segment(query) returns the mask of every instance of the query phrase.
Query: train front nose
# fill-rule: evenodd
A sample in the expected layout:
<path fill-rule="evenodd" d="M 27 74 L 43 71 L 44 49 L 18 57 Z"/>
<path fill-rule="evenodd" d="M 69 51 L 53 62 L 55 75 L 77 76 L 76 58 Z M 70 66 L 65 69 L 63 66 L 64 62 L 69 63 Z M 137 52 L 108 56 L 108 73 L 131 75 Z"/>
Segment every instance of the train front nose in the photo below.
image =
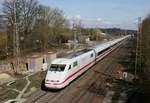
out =
<path fill-rule="evenodd" d="M 63 78 L 62 74 L 63 73 L 56 73 L 52 74 L 54 73 L 50 73 L 46 76 L 45 81 L 45 87 L 53 89 L 57 89 L 65 87 L 64 86 L 63 79 L 62 76 Z"/>
<path fill-rule="evenodd" d="M 45 80 L 45 87 L 49 88 L 50 89 L 60 89 L 64 87 L 65 86 L 63 82 L 55 81 L 51 81 Z"/>
<path fill-rule="evenodd" d="M 65 75 L 64 69 L 65 71 L 66 64 L 51 64 L 51 66 L 48 70 L 45 80 L 45 87 L 50 88 L 51 88 L 55 89 L 64 87 L 64 83 L 63 83 Z"/>

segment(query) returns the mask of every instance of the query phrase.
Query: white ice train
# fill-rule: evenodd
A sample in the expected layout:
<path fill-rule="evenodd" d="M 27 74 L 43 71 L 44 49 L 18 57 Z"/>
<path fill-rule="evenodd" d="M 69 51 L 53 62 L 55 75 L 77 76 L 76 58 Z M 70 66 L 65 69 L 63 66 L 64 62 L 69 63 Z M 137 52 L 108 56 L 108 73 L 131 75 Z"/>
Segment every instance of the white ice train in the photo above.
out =
<path fill-rule="evenodd" d="M 46 88 L 55 89 L 59 89 L 63 88 L 69 84 L 72 81 L 88 69 L 97 62 L 103 58 L 108 54 L 111 52 L 124 42 L 130 35 L 129 35 L 122 37 L 99 45 L 98 45 L 88 49 L 86 49 L 69 54 L 63 58 L 59 58 L 53 61 L 51 64 L 50 68 L 48 69 L 44 83 L 44 84 Z"/>

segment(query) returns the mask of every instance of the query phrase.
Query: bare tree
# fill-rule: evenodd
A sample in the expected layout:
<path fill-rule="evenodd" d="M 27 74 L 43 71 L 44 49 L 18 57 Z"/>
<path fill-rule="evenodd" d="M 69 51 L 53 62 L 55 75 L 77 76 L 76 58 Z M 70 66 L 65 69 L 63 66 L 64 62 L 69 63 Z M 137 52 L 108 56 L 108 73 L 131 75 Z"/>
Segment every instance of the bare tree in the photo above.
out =
<path fill-rule="evenodd" d="M 46 48 L 49 41 L 50 42 L 54 42 L 65 41 L 65 38 L 68 37 L 69 25 L 68 21 L 65 19 L 64 12 L 61 10 L 57 8 L 51 8 L 43 5 L 39 5 L 37 1 L 38 0 L 5 0 L 3 4 L 3 12 L 6 16 L 8 21 L 7 28 L 8 26 L 8 31 L 14 43 L 10 43 L 12 44 L 16 44 L 16 35 L 11 35 L 16 33 L 16 29 L 19 35 L 19 41 L 20 39 L 23 40 L 19 42 L 23 43 L 21 45 L 22 48 L 32 48 L 35 46 L 36 42 L 36 40 L 40 42 L 38 43 L 41 44 L 41 47 Z"/>
<path fill-rule="evenodd" d="M 37 7 L 37 1 L 35 0 L 6 0 L 5 2 L 4 0 L 3 6 L 3 10 L 4 16 L 5 14 L 8 22 L 7 23 L 8 30 L 11 38 L 13 38 L 13 51 L 14 55 L 16 58 L 16 71 L 18 74 L 19 70 L 19 63 L 20 47 L 20 35 L 26 36 L 27 34 L 31 32 L 34 24 L 35 23 Z"/>
<path fill-rule="evenodd" d="M 14 43 L 12 44 L 15 44 L 16 39 L 16 35 L 11 35 L 16 33 L 16 29 L 19 35 L 18 40 L 19 40 L 21 35 L 22 36 L 27 40 L 27 43 L 29 43 L 29 39 L 30 41 L 28 34 L 32 33 L 33 27 L 37 18 L 38 11 L 37 7 L 38 9 L 38 4 L 37 0 L 5 0 L 3 4 L 3 10 L 4 16 L 5 14 L 7 19 L 8 23 L 7 21 L 7 26 L 10 38 L 13 38 Z"/>
<path fill-rule="evenodd" d="M 18 25 L 19 29 L 19 32 L 24 32 L 26 34 L 30 33 L 32 31 L 33 27 L 34 24 L 37 17 L 38 9 L 37 10 L 38 6 L 38 2 L 35 0 L 6 0 L 5 2 L 4 0 L 3 7 L 3 12 L 7 17 L 8 21 L 8 25 L 11 26 L 15 25 L 14 24 L 15 19 L 14 16 L 16 11 L 16 17 L 17 15 L 16 19 L 17 19 L 16 21 Z M 14 11 L 15 8 L 15 13 Z"/>
<path fill-rule="evenodd" d="M 35 35 L 37 38 L 38 40 L 39 38 L 42 43 L 42 46 L 44 50 L 46 49 L 48 42 L 51 32 L 51 30 L 50 25 L 52 21 L 54 18 L 54 14 L 52 10 L 52 8 L 41 5 L 39 5 L 38 12 L 37 21 L 35 22 L 34 29 L 36 34 Z"/>
<path fill-rule="evenodd" d="M 65 28 L 67 24 L 67 22 L 64 16 L 63 11 L 57 8 L 51 8 L 46 6 L 40 5 L 39 8 L 38 18 L 36 22 L 36 24 L 34 28 L 34 29 L 36 33 L 36 37 L 40 38 L 41 42 L 42 42 L 42 46 L 45 51 L 46 48 L 48 43 L 57 42 L 62 41 L 63 37 L 65 38 L 66 37 L 62 34 L 65 32 L 66 28 Z"/>

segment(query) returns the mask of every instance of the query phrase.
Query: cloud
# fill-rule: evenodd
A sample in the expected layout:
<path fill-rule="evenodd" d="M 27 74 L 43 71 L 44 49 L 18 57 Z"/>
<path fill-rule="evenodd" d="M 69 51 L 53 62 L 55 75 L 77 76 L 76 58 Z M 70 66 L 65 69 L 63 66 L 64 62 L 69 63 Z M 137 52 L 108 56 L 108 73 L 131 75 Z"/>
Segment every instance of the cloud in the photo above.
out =
<path fill-rule="evenodd" d="M 115 28 L 130 29 L 137 30 L 137 26 L 136 28 L 137 22 L 136 24 L 137 20 L 138 19 L 133 19 L 133 22 L 131 19 L 129 23 L 129 21 L 127 22 L 120 23 L 112 22 L 106 19 L 100 17 L 94 18 L 85 18 L 80 15 L 75 15 L 77 16 L 66 16 L 66 17 L 71 23 L 81 21 L 82 24 L 86 27 L 95 27 L 110 28 Z M 130 22 L 132 21 L 132 23 Z"/>
<path fill-rule="evenodd" d="M 102 18 L 97 18 L 96 21 L 101 22 L 102 20 Z"/>
<path fill-rule="evenodd" d="M 77 19 L 81 19 L 83 18 L 79 15 L 76 15 L 75 18 Z"/>
<path fill-rule="evenodd" d="M 80 16 L 82 15 L 78 15 L 74 16 L 66 16 L 67 19 L 71 21 L 78 21 L 81 20 L 79 21 L 85 20 Z"/>
<path fill-rule="evenodd" d="M 94 18 L 95 19 L 91 18 L 85 18 L 80 15 L 75 15 L 77 16 L 66 16 L 67 19 L 70 20 L 71 23 L 81 21 L 81 23 L 86 24 L 84 25 L 89 25 L 93 24 L 91 25 L 98 24 L 105 24 L 109 25 L 113 23 L 112 22 L 108 20 L 104 19 L 100 17 Z"/>
<path fill-rule="evenodd" d="M 0 0 L 0 4 L 2 4 L 4 1 L 5 0 Z"/>

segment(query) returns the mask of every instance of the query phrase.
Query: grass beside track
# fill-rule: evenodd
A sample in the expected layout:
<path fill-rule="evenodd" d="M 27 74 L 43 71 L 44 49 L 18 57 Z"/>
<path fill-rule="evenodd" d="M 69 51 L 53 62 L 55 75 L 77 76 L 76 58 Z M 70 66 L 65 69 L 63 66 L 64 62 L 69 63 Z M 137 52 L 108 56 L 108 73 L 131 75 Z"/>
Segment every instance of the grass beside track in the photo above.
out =
<path fill-rule="evenodd" d="M 16 97 L 18 94 L 18 92 L 11 90 L 7 88 L 1 88 L 0 91 L 0 101 L 7 101 L 7 100 L 16 98 Z"/>
<path fill-rule="evenodd" d="M 39 72 L 29 77 L 29 79 L 31 82 L 30 86 L 28 87 L 31 88 L 32 87 L 41 88 L 41 84 L 44 78 L 45 78 L 46 72 Z"/>
<path fill-rule="evenodd" d="M 10 99 L 15 99 L 19 93 L 18 92 L 13 90 L 14 89 L 21 91 L 23 89 L 27 82 L 25 79 L 20 79 L 18 80 L 17 80 L 9 86 L 6 85 L 8 84 L 1 85 L 0 88 L 0 101 L 6 101 Z M 29 79 L 31 82 L 31 83 L 28 88 L 26 92 L 26 93 L 31 91 L 31 87 L 32 89 L 33 87 L 37 89 L 40 89 L 41 87 L 42 80 L 45 78 L 46 72 L 39 72 L 29 77 Z M 20 76 L 20 78 L 24 78 L 22 77 Z"/>
<path fill-rule="evenodd" d="M 26 80 L 24 79 L 19 79 L 17 80 L 13 83 L 11 85 L 7 86 L 7 83 L 4 84 L 0 86 L 0 101 L 6 101 L 10 99 L 15 99 L 19 93 L 16 91 L 15 90 L 21 91 L 24 87 L 26 84 Z M 21 78 L 25 77 L 23 75 L 23 77 L 19 76 Z"/>
<path fill-rule="evenodd" d="M 41 71 L 43 72 L 39 72 L 29 77 L 29 79 L 31 82 L 31 83 L 28 88 L 25 92 L 25 94 L 28 94 L 24 97 L 29 97 L 30 95 L 38 89 L 41 89 L 42 81 L 44 80 L 46 73 L 46 71 Z M 36 89 L 36 90 L 32 90 L 33 88 Z"/>

